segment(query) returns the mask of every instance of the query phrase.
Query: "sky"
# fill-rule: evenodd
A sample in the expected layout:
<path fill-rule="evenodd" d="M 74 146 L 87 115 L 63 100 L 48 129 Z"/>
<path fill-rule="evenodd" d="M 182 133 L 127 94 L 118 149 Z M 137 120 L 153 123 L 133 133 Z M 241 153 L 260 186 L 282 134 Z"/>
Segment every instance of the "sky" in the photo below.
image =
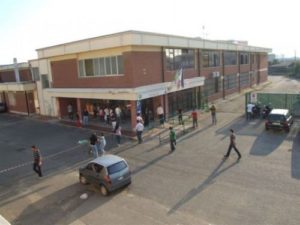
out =
<path fill-rule="evenodd" d="M 0 0 L 0 65 L 12 64 L 15 56 L 20 63 L 37 58 L 36 49 L 83 39 L 130 30 L 136 30 L 192 37 L 200 37 L 212 40 L 247 40 L 249 45 L 271 48 L 273 53 L 282 57 L 292 57 L 300 55 L 300 35 L 298 10 L 300 1 L 297 5 L 297 0 L 206 0 Z"/>

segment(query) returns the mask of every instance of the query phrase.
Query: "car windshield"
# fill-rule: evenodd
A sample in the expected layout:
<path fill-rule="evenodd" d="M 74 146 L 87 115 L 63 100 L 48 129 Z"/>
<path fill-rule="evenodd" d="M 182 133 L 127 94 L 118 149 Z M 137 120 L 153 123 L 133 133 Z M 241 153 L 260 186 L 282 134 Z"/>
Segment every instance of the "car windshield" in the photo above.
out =
<path fill-rule="evenodd" d="M 269 121 L 273 122 L 280 121 L 285 121 L 285 116 L 284 115 L 276 114 L 270 114 L 269 117 Z"/>
<path fill-rule="evenodd" d="M 127 167 L 126 163 L 124 161 L 120 161 L 122 162 L 119 162 L 110 166 L 107 168 L 108 172 L 108 174 L 113 174 L 118 172 L 122 170 Z"/>

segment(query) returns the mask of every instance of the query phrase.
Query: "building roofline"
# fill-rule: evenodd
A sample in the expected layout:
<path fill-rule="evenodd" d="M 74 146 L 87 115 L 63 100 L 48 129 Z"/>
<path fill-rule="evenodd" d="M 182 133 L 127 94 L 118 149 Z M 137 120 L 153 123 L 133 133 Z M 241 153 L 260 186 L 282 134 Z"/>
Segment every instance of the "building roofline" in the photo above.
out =
<path fill-rule="evenodd" d="M 267 53 L 272 51 L 268 48 L 257 47 L 248 45 L 236 44 L 227 42 L 204 39 L 197 37 L 188 37 L 176 35 L 163 34 L 159 33 L 131 30 L 125 31 L 91 38 L 74 41 L 42 48 L 36 49 L 38 53 L 38 58 L 46 58 L 54 56 L 64 55 L 82 52 L 126 46 L 144 46 L 175 47 L 190 48 L 213 49 L 219 49 L 241 51 L 259 52 L 263 52 Z"/>

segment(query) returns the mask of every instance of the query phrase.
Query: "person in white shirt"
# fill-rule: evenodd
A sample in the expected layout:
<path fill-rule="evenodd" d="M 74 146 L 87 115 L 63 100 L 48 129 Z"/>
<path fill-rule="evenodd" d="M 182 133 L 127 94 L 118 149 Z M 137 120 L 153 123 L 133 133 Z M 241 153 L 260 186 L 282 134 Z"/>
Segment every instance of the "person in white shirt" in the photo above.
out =
<path fill-rule="evenodd" d="M 68 104 L 67 109 L 70 121 L 71 120 L 73 120 L 73 108 L 72 104 Z"/>
<path fill-rule="evenodd" d="M 115 109 L 115 113 L 117 121 L 120 122 L 121 120 L 121 112 L 122 112 L 120 107 L 118 105 Z"/>
<path fill-rule="evenodd" d="M 135 128 L 138 141 L 139 144 L 141 144 L 143 140 L 142 139 L 142 134 L 144 129 L 144 125 L 140 122 L 142 121 L 137 121 L 136 127 Z"/>
<path fill-rule="evenodd" d="M 163 125 L 164 123 L 164 111 L 162 106 L 160 105 L 158 106 L 156 111 L 159 118 L 160 124 Z"/>
<path fill-rule="evenodd" d="M 253 112 L 253 108 L 255 105 L 251 103 L 248 103 L 247 106 L 247 120 L 250 120 L 252 118 Z"/>

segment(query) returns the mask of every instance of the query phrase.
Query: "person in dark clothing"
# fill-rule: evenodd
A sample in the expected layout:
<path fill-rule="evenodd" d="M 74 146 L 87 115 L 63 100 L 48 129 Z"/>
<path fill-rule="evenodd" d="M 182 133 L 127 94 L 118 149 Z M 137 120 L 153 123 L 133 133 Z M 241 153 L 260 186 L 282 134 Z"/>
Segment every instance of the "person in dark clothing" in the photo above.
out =
<path fill-rule="evenodd" d="M 212 123 L 214 125 L 216 125 L 217 121 L 216 114 L 216 108 L 214 104 L 212 104 L 212 106 L 210 108 L 211 113 Z"/>
<path fill-rule="evenodd" d="M 225 156 L 224 154 L 224 158 L 228 158 L 230 154 L 232 147 L 235 150 L 238 155 L 238 160 L 240 160 L 242 156 L 241 155 L 238 149 L 237 149 L 235 140 L 236 138 L 234 134 L 234 130 L 232 129 L 230 129 L 231 134 L 230 137 L 230 142 L 227 153 L 226 154 Z"/>
<path fill-rule="evenodd" d="M 182 109 L 180 108 L 176 111 L 178 111 L 178 119 L 179 125 L 183 125 L 183 120 Z"/>
<path fill-rule="evenodd" d="M 98 138 L 96 134 L 94 132 L 90 137 L 90 144 L 93 151 L 94 157 L 97 158 L 98 156 L 98 148 L 96 144 L 97 144 Z"/>
<path fill-rule="evenodd" d="M 30 148 L 32 148 L 33 156 L 33 170 L 40 176 L 38 177 L 42 177 L 42 172 L 41 167 L 42 163 L 42 159 L 39 149 L 34 145 Z"/>
<path fill-rule="evenodd" d="M 171 152 L 175 151 L 176 147 L 175 148 L 176 144 L 176 134 L 174 130 L 173 131 L 173 127 L 169 127 L 170 133 L 169 132 L 170 141 L 170 145 L 171 149 L 170 152 Z"/>

